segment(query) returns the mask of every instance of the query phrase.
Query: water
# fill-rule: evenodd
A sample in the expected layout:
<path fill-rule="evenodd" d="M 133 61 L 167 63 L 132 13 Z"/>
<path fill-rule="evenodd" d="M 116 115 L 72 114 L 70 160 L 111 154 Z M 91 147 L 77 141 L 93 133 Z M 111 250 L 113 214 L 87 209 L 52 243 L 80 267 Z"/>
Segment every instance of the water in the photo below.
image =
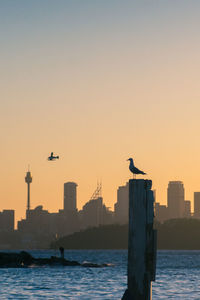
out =
<path fill-rule="evenodd" d="M 0 300 L 16 299 L 57 299 L 67 299 L 71 300 L 76 299 L 86 300 L 101 299 L 121 299 L 126 287 L 126 272 L 127 251 L 123 250 L 101 250 L 97 251 L 89 250 L 78 251 L 65 251 L 65 257 L 71 260 L 76 260 L 80 262 L 89 261 L 99 263 L 111 263 L 115 266 L 100 269 L 76 267 L 41 267 L 17 269 L 0 269 Z M 156 282 L 153 283 L 153 299 L 179 299 L 183 300 L 196 299 L 200 300 L 200 251 L 158 251 Z M 56 254 L 55 251 L 30 251 L 35 257 L 49 257 Z"/>

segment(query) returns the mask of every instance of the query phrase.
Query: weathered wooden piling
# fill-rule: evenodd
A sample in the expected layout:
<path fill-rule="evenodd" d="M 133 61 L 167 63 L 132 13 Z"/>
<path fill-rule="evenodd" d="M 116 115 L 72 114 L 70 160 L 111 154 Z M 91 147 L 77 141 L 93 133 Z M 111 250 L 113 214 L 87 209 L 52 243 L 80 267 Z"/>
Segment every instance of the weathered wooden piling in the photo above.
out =
<path fill-rule="evenodd" d="M 121 300 L 151 300 L 151 281 L 155 281 L 156 259 L 156 232 L 153 228 L 154 210 L 154 200 L 153 191 L 151 190 L 152 182 L 151 180 L 133 179 L 129 181 L 129 230 L 128 253 L 128 287 Z"/>

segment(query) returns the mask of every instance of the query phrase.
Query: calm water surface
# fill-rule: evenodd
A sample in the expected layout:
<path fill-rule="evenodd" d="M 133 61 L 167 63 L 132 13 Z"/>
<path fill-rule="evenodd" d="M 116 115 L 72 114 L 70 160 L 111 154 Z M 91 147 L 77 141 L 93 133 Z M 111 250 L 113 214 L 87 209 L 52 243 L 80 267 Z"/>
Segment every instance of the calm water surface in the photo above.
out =
<path fill-rule="evenodd" d="M 19 269 L 0 269 L 0 300 L 6 299 L 84 299 L 92 300 L 95 299 L 121 299 L 126 287 L 127 276 L 126 275 L 127 251 L 123 250 L 101 250 L 97 251 L 89 250 L 65 251 L 65 258 L 72 260 L 76 260 L 80 262 L 87 261 L 102 263 L 112 263 L 112 267 L 96 269 L 94 268 L 70 267 L 38 267 Z M 159 251 L 157 262 L 157 274 L 156 281 L 153 285 L 153 299 L 196 299 L 200 300 L 200 251 Z M 53 251 L 30 251 L 35 257 L 47 257 L 60 254 Z"/>

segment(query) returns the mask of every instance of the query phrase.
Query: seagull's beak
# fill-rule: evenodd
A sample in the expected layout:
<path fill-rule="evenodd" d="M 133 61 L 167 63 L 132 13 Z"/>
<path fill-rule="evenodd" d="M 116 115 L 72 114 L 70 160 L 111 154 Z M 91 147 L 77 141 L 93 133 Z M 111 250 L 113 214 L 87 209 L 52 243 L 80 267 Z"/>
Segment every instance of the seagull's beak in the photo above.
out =
<path fill-rule="evenodd" d="M 129 159 L 126 160 L 129 161 Z"/>

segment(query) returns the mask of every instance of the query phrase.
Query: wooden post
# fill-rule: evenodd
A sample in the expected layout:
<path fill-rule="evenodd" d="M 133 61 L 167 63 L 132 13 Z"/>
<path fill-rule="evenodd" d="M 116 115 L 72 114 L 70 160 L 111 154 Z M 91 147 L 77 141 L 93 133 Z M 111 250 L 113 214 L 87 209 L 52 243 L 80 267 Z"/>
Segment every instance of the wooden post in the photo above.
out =
<path fill-rule="evenodd" d="M 156 259 L 156 232 L 153 228 L 154 210 L 154 200 L 153 191 L 151 190 L 152 182 L 151 180 L 135 179 L 131 179 L 129 182 L 129 230 L 128 253 L 128 287 L 122 298 L 124 300 L 151 300 L 151 281 L 155 281 Z"/>

